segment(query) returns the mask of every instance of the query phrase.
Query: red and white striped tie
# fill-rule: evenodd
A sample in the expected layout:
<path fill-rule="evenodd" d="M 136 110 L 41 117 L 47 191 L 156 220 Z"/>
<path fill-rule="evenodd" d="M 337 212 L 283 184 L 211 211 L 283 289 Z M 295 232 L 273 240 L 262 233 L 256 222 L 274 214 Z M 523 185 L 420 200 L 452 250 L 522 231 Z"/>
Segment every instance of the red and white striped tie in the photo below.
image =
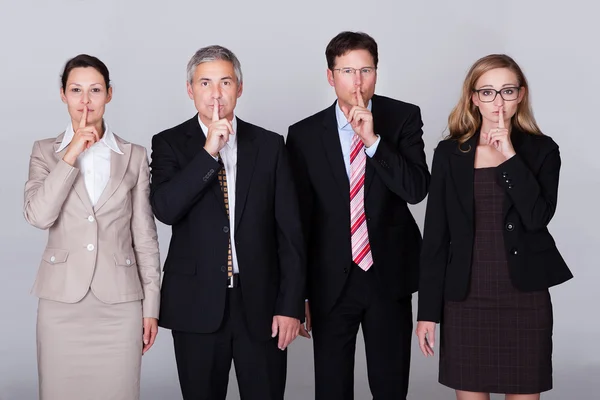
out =
<path fill-rule="evenodd" d="M 364 150 L 364 144 L 358 135 L 354 134 L 352 138 L 350 158 L 350 198 L 351 220 L 351 236 L 352 258 L 354 262 L 362 269 L 366 271 L 372 266 L 373 262 L 370 246 L 364 206 L 364 186 L 366 162 L 366 154 Z"/>

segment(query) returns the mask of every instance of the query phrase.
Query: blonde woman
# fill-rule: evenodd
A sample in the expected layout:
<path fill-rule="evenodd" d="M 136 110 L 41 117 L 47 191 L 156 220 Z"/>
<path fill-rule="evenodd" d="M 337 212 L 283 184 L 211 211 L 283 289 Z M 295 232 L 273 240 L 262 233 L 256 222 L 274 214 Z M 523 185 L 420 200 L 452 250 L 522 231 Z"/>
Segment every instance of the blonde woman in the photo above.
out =
<path fill-rule="evenodd" d="M 88 55 L 79 55 L 66 63 L 62 77 L 61 96 L 70 116 L 70 122 L 65 131 L 57 137 L 34 142 L 29 168 L 29 178 L 25 187 L 24 217 L 32 226 L 49 231 L 47 246 L 43 252 L 33 292 L 39 298 L 37 328 L 39 391 L 41 400 L 134 400 L 139 398 L 141 357 L 153 344 L 158 330 L 160 263 L 155 222 L 149 202 L 149 167 L 145 148 L 131 143 L 113 133 L 103 117 L 105 109 L 112 97 L 108 68 L 101 60 Z"/>
<path fill-rule="evenodd" d="M 449 117 L 449 136 L 438 145 L 433 160 L 432 177 L 426 213 L 421 261 L 417 334 L 421 350 L 426 356 L 434 354 L 435 324 L 441 322 L 439 382 L 454 389 L 458 400 L 488 400 L 491 393 L 505 393 L 508 400 L 538 400 L 541 392 L 552 389 L 552 306 L 548 288 L 569 280 L 573 276 L 560 254 L 547 227 L 556 210 L 560 163 L 559 146 L 549 137 L 542 134 L 532 114 L 527 81 L 521 69 L 512 58 L 505 55 L 489 55 L 477 61 L 467 74 L 460 101 Z"/>

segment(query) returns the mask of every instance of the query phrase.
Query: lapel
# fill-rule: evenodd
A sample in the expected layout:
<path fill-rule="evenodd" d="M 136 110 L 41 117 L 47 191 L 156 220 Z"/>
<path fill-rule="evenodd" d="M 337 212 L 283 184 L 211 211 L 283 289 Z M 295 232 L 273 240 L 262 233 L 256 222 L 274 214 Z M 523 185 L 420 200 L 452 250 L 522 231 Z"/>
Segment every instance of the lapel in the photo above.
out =
<path fill-rule="evenodd" d="M 258 148 L 255 141 L 256 135 L 252 126 L 237 117 L 237 158 L 235 192 L 236 197 L 235 212 L 235 230 L 237 231 L 243 214 L 258 154 Z"/>
<path fill-rule="evenodd" d="M 373 116 L 373 128 L 374 132 L 389 132 L 389 118 L 386 118 L 385 112 L 379 107 L 380 103 L 377 96 L 375 94 L 372 99 L 372 107 L 371 111 Z M 367 162 L 365 171 L 365 201 L 369 193 L 369 189 L 373 180 L 375 172 L 374 166 L 369 162 Z M 380 145 L 383 138 L 380 134 Z M 367 155 L 367 161 L 369 157 Z"/>
<path fill-rule="evenodd" d="M 473 216 L 474 212 L 473 206 L 474 202 L 473 198 L 474 194 L 474 165 L 476 148 L 479 138 L 479 132 L 476 132 L 474 136 L 460 146 L 455 146 L 453 154 L 451 155 L 450 172 L 461 204 L 467 217 L 472 224 L 474 220 Z"/>
<path fill-rule="evenodd" d="M 341 196 L 341 200 L 350 213 L 350 185 L 348 176 L 346 170 L 340 141 L 335 109 L 337 101 L 331 106 L 325 110 L 323 122 L 324 129 L 321 137 L 326 155 L 330 166 L 330 170 L 334 177 L 338 188 L 338 192 Z"/>
<path fill-rule="evenodd" d="M 115 192 L 121 183 L 127 170 L 132 151 L 132 144 L 115 135 L 114 136 L 119 148 L 123 154 L 118 154 L 111 150 L 110 151 L 110 176 L 106 186 L 94 207 L 94 211 L 97 212 Z"/>
<path fill-rule="evenodd" d="M 206 137 L 198 121 L 198 113 L 193 118 L 188 121 L 188 126 L 186 130 L 186 139 L 183 151 L 189 163 L 197 156 L 200 151 L 202 151 L 206 141 Z M 227 212 L 225 208 L 224 197 L 217 179 L 215 179 L 211 185 L 210 189 L 216 198 L 218 203 L 221 207 L 223 214 L 227 216 Z"/>
<path fill-rule="evenodd" d="M 74 182 L 73 187 L 77 195 L 80 199 L 84 206 L 86 210 L 90 215 L 94 213 L 92 205 L 88 195 L 87 190 L 85 186 L 84 180 L 80 173 L 78 172 Z M 65 132 L 64 132 L 58 136 L 54 144 L 54 153 L 57 162 L 63 158 L 66 152 L 67 147 L 57 153 L 56 151 L 60 146 L 63 140 Z"/>

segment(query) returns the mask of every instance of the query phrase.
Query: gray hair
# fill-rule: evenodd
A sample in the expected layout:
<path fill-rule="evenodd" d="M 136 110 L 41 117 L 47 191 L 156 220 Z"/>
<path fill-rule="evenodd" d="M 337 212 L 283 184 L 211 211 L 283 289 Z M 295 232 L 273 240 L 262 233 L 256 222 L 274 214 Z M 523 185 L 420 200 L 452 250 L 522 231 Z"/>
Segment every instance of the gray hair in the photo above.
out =
<path fill-rule="evenodd" d="M 239 86 L 243 81 L 241 66 L 239 61 L 233 52 L 223 46 L 213 45 L 199 49 L 192 57 L 188 63 L 187 68 L 187 78 L 189 83 L 193 84 L 193 77 L 196 69 L 201 63 L 219 60 L 227 61 L 232 63 L 237 80 Z"/>

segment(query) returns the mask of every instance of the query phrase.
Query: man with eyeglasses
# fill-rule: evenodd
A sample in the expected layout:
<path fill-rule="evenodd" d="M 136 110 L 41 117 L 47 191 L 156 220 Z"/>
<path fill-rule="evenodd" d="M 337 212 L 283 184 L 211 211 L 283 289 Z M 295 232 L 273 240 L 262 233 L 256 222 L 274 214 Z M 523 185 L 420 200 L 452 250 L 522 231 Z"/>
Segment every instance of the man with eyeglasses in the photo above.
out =
<path fill-rule="evenodd" d="M 353 400 L 355 347 L 358 329 L 362 326 L 366 350 L 369 385 L 374 399 L 406 399 L 408 388 L 412 330 L 412 295 L 417 289 L 421 234 L 407 205 L 421 202 L 427 194 L 430 178 L 425 156 L 420 110 L 417 106 L 374 94 L 377 75 L 378 54 L 377 45 L 373 38 L 362 32 L 342 32 L 330 41 L 326 50 L 328 82 L 335 90 L 338 99 L 328 108 L 289 127 L 287 144 L 300 198 L 303 227 L 307 245 L 308 275 L 306 297 L 306 326 L 301 328 L 301 335 L 310 338 L 311 326 L 314 339 L 315 391 L 317 400 Z"/>

